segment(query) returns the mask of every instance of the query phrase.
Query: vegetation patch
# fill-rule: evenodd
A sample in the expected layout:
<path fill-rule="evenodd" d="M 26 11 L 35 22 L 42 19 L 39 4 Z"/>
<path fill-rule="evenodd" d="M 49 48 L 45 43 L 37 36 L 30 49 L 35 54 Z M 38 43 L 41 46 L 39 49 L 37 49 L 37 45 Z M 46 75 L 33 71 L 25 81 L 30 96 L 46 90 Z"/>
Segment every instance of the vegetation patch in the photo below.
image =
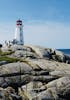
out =
<path fill-rule="evenodd" d="M 11 55 L 13 52 L 14 54 L 14 51 L 2 52 L 0 49 L 0 56 Z"/>
<path fill-rule="evenodd" d="M 16 62 L 20 60 L 17 58 L 12 58 L 5 56 L 1 56 L 0 59 L 0 61 L 7 61 L 9 63 Z"/>

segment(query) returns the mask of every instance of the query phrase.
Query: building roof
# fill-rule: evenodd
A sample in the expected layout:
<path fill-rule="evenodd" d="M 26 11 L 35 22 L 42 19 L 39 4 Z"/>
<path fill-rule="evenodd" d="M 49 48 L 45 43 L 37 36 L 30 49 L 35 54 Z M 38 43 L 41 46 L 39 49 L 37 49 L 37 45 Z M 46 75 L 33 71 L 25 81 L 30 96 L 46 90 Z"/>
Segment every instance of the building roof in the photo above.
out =
<path fill-rule="evenodd" d="M 18 19 L 20 20 L 15 21 L 18 22 L 22 22 L 22 20 Z"/>

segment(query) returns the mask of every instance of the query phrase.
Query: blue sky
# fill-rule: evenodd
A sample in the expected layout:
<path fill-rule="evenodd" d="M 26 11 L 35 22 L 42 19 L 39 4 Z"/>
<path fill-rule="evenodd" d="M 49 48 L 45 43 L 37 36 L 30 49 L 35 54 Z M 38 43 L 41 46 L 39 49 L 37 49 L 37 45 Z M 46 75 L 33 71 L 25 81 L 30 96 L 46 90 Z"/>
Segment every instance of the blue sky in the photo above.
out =
<path fill-rule="evenodd" d="M 38 45 L 46 47 L 57 48 L 70 48 L 70 0 L 0 0 L 0 41 L 1 43 L 5 41 L 6 40 L 12 40 L 14 37 L 16 20 L 20 18 L 21 19 L 23 20 L 24 26 L 24 38 L 25 44 L 29 44 Z"/>

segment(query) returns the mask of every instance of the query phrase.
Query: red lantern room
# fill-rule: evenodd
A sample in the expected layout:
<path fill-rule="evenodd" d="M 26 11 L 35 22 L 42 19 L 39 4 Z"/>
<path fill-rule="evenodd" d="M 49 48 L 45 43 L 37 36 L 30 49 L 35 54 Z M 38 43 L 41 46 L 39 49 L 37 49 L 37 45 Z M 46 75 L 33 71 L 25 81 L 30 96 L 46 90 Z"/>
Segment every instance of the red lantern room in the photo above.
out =
<path fill-rule="evenodd" d="M 17 20 L 16 23 L 16 25 L 22 25 L 22 21 L 21 20 Z"/>

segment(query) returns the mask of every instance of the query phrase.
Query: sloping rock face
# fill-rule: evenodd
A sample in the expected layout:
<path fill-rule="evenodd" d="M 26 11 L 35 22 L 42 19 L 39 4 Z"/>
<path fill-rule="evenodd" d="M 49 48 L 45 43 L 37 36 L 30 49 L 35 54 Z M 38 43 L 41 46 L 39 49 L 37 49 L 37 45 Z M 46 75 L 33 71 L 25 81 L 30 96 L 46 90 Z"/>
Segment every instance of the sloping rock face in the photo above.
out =
<path fill-rule="evenodd" d="M 17 45 L 13 45 L 9 47 L 2 47 L 0 53 L 0 100 L 69 100 L 70 98 L 70 66 L 69 61 L 70 63 L 70 57 L 66 55 L 59 51 L 49 48 L 43 48 L 39 46 L 29 46 Z"/>

